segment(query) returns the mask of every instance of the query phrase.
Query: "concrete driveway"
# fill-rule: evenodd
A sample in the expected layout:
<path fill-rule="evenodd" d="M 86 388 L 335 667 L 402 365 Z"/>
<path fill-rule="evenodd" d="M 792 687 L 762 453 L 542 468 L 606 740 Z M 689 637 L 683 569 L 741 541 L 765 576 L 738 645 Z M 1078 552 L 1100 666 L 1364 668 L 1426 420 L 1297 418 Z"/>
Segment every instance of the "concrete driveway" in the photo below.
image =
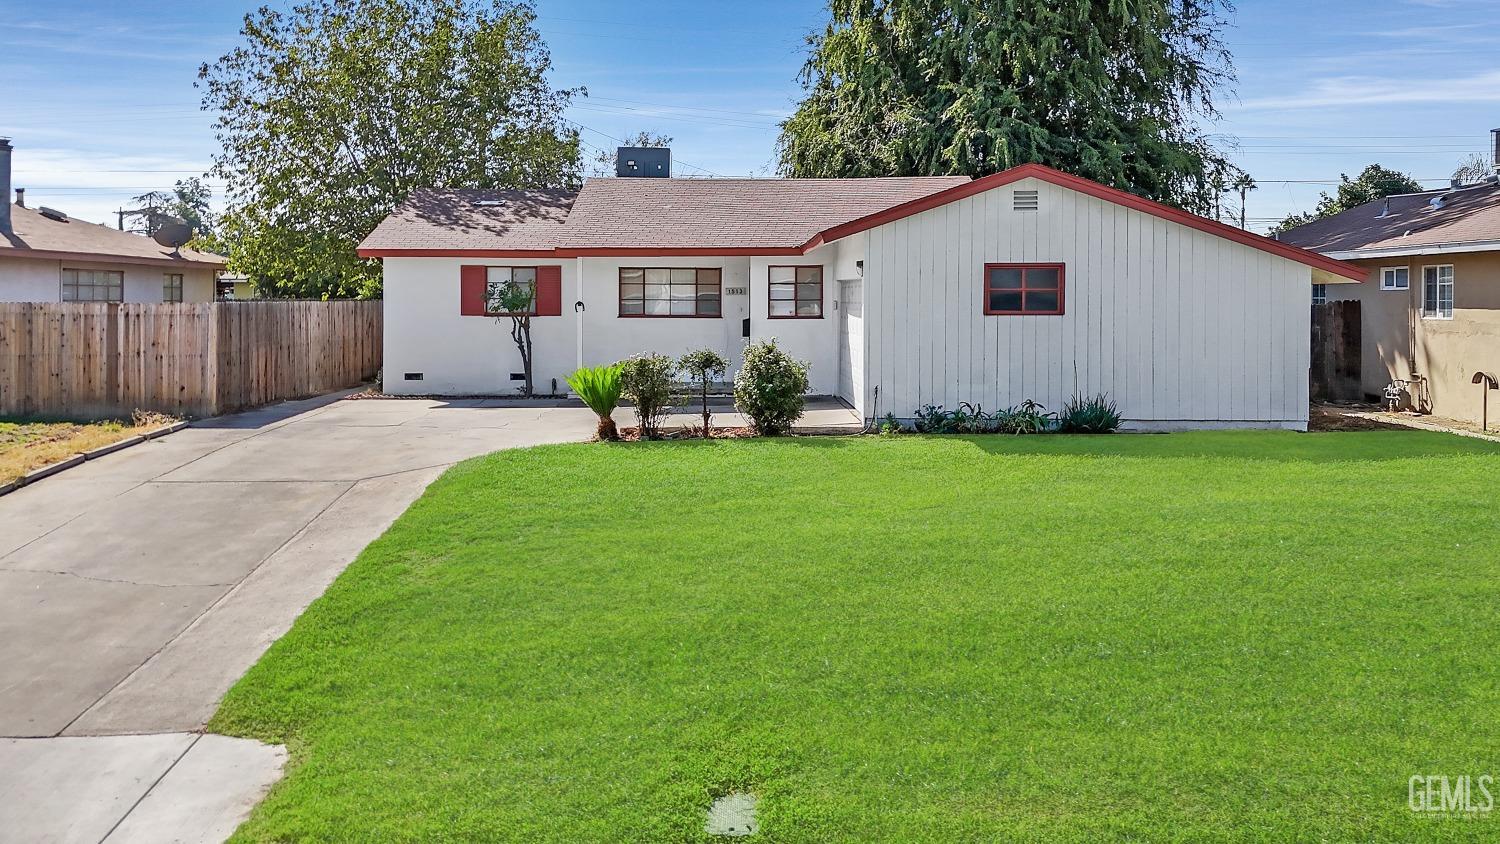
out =
<path fill-rule="evenodd" d="M 256 758 L 214 736 L 173 738 L 201 730 L 224 693 L 348 563 L 453 462 L 498 449 L 587 439 L 595 427 L 592 413 L 583 408 L 499 407 L 487 401 L 347 400 L 325 397 L 197 423 L 182 432 L 99 459 L 0 498 L 0 738 L 0 837 L 57 841 L 127 840 L 133 827 L 166 841 L 161 821 L 141 822 L 131 814 L 187 804 L 156 792 L 175 783 L 212 782 L 242 768 L 263 779 L 277 775 L 281 756 Z M 181 827 L 183 839 L 223 837 L 258 795 L 243 804 L 204 805 L 218 826 Z M 77 784 L 107 772 L 97 794 Z M 41 799 L 51 778 L 63 789 L 49 801 Z M 127 736 L 134 738 L 84 741 L 76 737 Z"/>

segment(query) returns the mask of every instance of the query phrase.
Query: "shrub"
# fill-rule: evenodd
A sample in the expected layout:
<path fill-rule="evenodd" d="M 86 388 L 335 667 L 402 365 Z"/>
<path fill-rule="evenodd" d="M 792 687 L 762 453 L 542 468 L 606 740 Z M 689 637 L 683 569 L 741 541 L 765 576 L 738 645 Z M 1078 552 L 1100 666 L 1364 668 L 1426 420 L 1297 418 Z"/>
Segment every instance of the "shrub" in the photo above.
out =
<path fill-rule="evenodd" d="M 619 438 L 617 426 L 611 415 L 618 405 L 622 392 L 622 364 L 613 364 L 594 368 L 582 367 L 567 378 L 567 382 L 586 405 L 599 416 L 597 435 L 600 440 L 615 440 Z"/>
<path fill-rule="evenodd" d="M 710 382 L 717 376 L 722 376 L 727 368 L 728 363 L 722 356 L 710 349 L 703 349 L 685 354 L 678 363 L 680 369 L 700 387 L 702 406 L 703 426 L 702 435 L 706 440 L 710 435 L 711 415 L 708 406 L 708 391 Z"/>
<path fill-rule="evenodd" d="M 641 353 L 622 362 L 622 392 L 634 405 L 642 440 L 659 437 L 661 423 L 665 418 L 674 400 L 674 378 L 676 374 L 676 363 L 671 357 L 652 353 Z"/>
<path fill-rule="evenodd" d="M 993 417 L 993 430 L 999 433 L 1018 434 L 1034 434 L 1047 432 L 1055 422 L 1055 414 L 1046 412 L 1044 406 L 1029 399 L 1018 406 L 999 411 Z"/>
<path fill-rule="evenodd" d="M 793 358 L 777 346 L 775 339 L 750 344 L 745 350 L 743 366 L 734 378 L 735 406 L 750 419 L 753 429 L 761 435 L 776 436 L 788 434 L 792 425 L 802 414 L 809 385 L 806 364 Z"/>
<path fill-rule="evenodd" d="M 1066 433 L 1107 433 L 1117 430 L 1122 420 L 1116 405 L 1106 394 L 1102 393 L 1091 397 L 1075 396 L 1067 402 L 1058 417 L 1059 430 Z"/>
<path fill-rule="evenodd" d="M 895 417 L 893 413 L 887 413 L 879 425 L 879 433 L 883 436 L 895 436 L 901 434 L 904 429 L 902 423 Z"/>

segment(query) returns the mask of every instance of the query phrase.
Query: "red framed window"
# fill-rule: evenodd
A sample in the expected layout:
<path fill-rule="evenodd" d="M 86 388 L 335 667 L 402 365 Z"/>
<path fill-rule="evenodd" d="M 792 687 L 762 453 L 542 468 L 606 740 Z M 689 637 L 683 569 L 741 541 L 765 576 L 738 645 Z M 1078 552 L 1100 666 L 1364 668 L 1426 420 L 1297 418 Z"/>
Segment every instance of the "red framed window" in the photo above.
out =
<path fill-rule="evenodd" d="M 631 318 L 719 318 L 722 313 L 722 270 L 718 268 L 658 268 L 622 267 L 619 271 L 618 317 Z"/>
<path fill-rule="evenodd" d="M 989 315 L 1060 315 L 1064 313 L 1065 301 L 1065 265 L 1058 263 L 1036 264 L 1004 263 L 991 263 L 984 266 L 984 314 Z"/>
<path fill-rule="evenodd" d="M 819 265 L 803 266 L 769 266 L 768 303 L 768 319 L 820 319 L 823 315 L 823 268 Z"/>
<path fill-rule="evenodd" d="M 537 278 L 537 267 L 509 267 L 491 266 L 485 268 L 485 311 L 486 315 L 503 316 L 510 315 L 501 304 L 501 296 L 507 286 L 513 285 L 530 291 L 530 314 L 538 315 Z"/>

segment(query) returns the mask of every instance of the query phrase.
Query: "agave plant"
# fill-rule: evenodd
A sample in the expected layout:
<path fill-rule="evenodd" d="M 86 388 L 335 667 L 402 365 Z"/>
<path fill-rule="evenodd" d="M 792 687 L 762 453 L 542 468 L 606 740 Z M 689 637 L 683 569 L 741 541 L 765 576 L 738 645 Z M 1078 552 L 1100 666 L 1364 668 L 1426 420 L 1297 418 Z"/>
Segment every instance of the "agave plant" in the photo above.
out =
<path fill-rule="evenodd" d="M 567 378 L 567 382 L 584 403 L 599 416 L 597 436 L 600 440 L 619 440 L 619 433 L 611 414 L 618 406 L 622 393 L 622 364 L 614 364 L 605 366 L 580 368 Z"/>
<path fill-rule="evenodd" d="M 1059 416 L 1059 429 L 1066 433 L 1108 433 L 1118 429 L 1122 420 L 1117 405 L 1107 395 L 1102 393 L 1091 397 L 1075 396 L 1067 402 Z"/>

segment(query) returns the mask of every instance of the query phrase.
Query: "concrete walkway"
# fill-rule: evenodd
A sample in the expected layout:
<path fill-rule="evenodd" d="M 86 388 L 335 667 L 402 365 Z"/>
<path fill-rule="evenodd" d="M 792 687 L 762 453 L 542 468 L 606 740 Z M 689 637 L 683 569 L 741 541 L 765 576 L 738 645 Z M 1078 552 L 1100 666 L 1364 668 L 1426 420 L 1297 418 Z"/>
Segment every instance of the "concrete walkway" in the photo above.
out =
<path fill-rule="evenodd" d="M 0 839 L 33 841 L 222 840 L 279 774 L 283 751 L 246 741 L 198 735 L 228 687 L 287 629 L 299 613 L 451 463 L 496 449 L 586 439 L 595 427 L 587 409 L 496 407 L 482 400 L 341 401 L 326 397 L 203 422 L 168 437 L 101 458 L 0 498 L 0 736 L 21 740 L 0 740 Z"/>

